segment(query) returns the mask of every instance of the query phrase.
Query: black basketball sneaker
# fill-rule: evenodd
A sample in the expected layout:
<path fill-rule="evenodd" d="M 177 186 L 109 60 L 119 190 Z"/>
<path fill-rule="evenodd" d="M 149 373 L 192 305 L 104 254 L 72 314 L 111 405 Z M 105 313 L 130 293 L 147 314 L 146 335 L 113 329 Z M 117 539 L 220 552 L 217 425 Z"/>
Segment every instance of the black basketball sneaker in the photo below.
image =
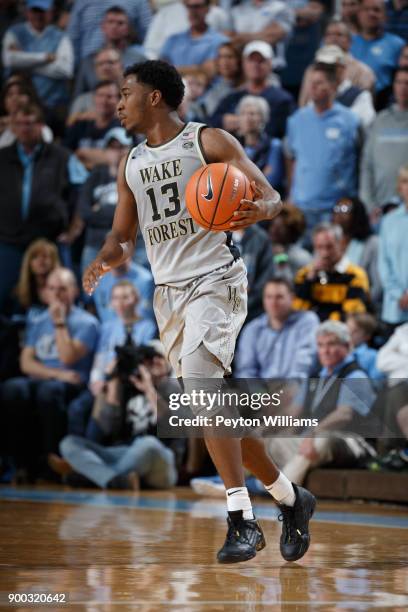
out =
<path fill-rule="evenodd" d="M 279 505 L 281 512 L 278 518 L 283 523 L 280 541 L 280 551 L 283 558 L 287 561 L 295 561 L 304 556 L 308 549 L 310 544 L 309 522 L 314 512 L 316 501 L 315 497 L 307 490 L 294 484 L 293 485 L 296 497 L 294 506 Z"/>
<path fill-rule="evenodd" d="M 244 519 L 242 510 L 229 513 L 227 519 L 228 529 L 225 542 L 222 548 L 218 551 L 217 558 L 219 563 L 235 563 L 245 561 L 255 557 L 256 553 L 263 549 L 266 544 L 263 532 L 256 519 Z"/>

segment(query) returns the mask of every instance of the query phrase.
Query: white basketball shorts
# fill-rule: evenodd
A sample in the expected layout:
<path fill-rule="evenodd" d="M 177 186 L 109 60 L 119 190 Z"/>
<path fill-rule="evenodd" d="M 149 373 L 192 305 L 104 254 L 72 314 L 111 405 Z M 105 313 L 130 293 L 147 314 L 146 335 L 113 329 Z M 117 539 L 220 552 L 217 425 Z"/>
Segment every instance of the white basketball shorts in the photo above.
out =
<path fill-rule="evenodd" d="M 203 343 L 207 350 L 219 360 L 227 372 L 230 367 L 234 354 L 236 340 L 247 315 L 247 281 L 246 268 L 241 258 L 196 279 L 184 287 L 174 287 L 166 285 L 158 285 L 155 291 L 153 304 L 162 343 L 167 357 L 177 376 L 181 376 L 181 359 L 195 351 Z"/>

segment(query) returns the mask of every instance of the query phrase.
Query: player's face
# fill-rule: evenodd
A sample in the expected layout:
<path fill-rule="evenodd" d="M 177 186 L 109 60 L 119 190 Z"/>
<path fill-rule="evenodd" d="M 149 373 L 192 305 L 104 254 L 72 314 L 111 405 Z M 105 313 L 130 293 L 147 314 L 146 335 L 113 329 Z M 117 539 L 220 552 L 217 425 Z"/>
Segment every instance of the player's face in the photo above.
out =
<path fill-rule="evenodd" d="M 317 342 L 319 360 L 322 366 L 328 368 L 333 368 L 344 360 L 349 351 L 347 345 L 340 343 L 337 337 L 333 334 L 325 334 L 318 337 Z"/>
<path fill-rule="evenodd" d="M 123 127 L 129 132 L 138 131 L 143 133 L 143 127 L 146 123 L 151 107 L 149 104 L 149 98 L 152 92 L 146 85 L 139 83 L 134 75 L 129 75 L 124 81 L 121 88 L 121 93 L 119 102 L 117 106 L 117 113 Z"/>

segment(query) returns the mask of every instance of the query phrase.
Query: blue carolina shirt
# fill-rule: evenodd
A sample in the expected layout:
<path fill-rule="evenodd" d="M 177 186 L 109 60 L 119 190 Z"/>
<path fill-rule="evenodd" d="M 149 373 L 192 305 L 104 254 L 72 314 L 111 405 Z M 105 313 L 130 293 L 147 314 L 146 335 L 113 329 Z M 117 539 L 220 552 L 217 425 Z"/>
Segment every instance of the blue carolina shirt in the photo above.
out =
<path fill-rule="evenodd" d="M 355 114 L 340 104 L 334 103 L 331 109 L 321 114 L 317 113 L 313 106 L 307 106 L 297 111 L 289 118 L 285 145 L 289 155 L 295 159 L 295 166 L 291 196 L 294 203 L 302 209 L 327 210 L 331 209 L 339 198 L 346 196 L 353 197 L 357 192 L 357 171 L 359 132 L 359 120 Z"/>
<path fill-rule="evenodd" d="M 169 37 L 164 44 L 160 54 L 161 58 L 176 66 L 201 64 L 216 57 L 219 46 L 229 40 L 227 37 L 209 27 L 200 37 L 192 37 L 190 30 L 175 34 Z"/>
<path fill-rule="evenodd" d="M 281 330 L 276 330 L 271 327 L 267 314 L 260 315 L 244 327 L 239 341 L 235 364 L 234 374 L 236 378 L 301 378 L 307 376 L 314 362 L 316 342 L 315 334 L 319 323 L 318 316 L 314 312 L 297 311 L 290 314 Z"/>
<path fill-rule="evenodd" d="M 48 25 L 40 35 L 33 30 L 27 22 L 23 22 L 11 26 L 9 31 L 15 36 L 22 50 L 26 52 L 36 52 L 55 53 L 65 35 L 64 31 L 53 25 Z M 47 107 L 52 108 L 69 100 L 68 79 L 58 79 L 39 74 L 34 73 L 31 76 L 32 81 L 43 104 Z"/>
<path fill-rule="evenodd" d="M 66 320 L 69 333 L 72 338 L 79 341 L 88 348 L 87 354 L 81 359 L 68 367 L 60 361 L 56 344 L 55 327 L 48 310 L 33 321 L 29 323 L 26 332 L 25 346 L 34 348 L 36 358 L 45 366 L 53 368 L 74 370 L 80 374 L 83 382 L 87 381 L 92 363 L 93 355 L 97 344 L 99 331 L 99 324 L 96 318 L 80 308 L 73 306 L 70 310 Z"/>
<path fill-rule="evenodd" d="M 350 52 L 352 56 L 371 67 L 376 76 L 376 91 L 380 91 L 391 85 L 394 71 L 397 65 L 401 50 L 405 43 L 403 39 L 393 34 L 386 32 L 379 38 L 372 40 L 367 40 L 357 33 L 352 36 L 352 42 Z"/>
<path fill-rule="evenodd" d="M 116 313 L 110 308 L 111 294 L 113 286 L 118 282 L 122 280 L 128 280 L 136 287 L 140 295 L 140 302 L 138 306 L 138 312 L 141 318 L 155 320 L 154 316 L 152 302 L 153 304 L 154 282 L 151 273 L 141 265 L 132 262 L 127 272 L 123 275 L 119 276 L 115 276 L 111 273 L 104 275 L 101 279 L 93 294 L 93 298 L 99 319 L 103 322 L 116 319 L 117 317 Z"/>
<path fill-rule="evenodd" d="M 379 245 L 379 271 L 383 289 L 383 298 L 382 319 L 388 323 L 402 323 L 408 321 L 408 311 L 400 309 L 398 302 L 403 293 L 408 289 L 408 254 L 407 247 L 408 225 L 408 211 L 405 205 L 401 205 L 399 208 L 387 214 L 381 221 Z"/>

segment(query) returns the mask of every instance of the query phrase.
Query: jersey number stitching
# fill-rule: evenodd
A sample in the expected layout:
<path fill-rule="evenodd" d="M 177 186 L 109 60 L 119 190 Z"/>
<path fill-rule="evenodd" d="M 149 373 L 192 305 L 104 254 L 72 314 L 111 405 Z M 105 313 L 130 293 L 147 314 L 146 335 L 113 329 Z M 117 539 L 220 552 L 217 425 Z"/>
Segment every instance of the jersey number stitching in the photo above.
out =
<path fill-rule="evenodd" d="M 181 208 L 181 204 L 177 181 L 165 184 L 161 188 L 161 193 L 164 197 L 166 194 L 169 202 L 175 206 L 172 208 L 164 208 L 164 215 L 167 219 L 169 217 L 176 216 L 180 212 Z M 152 187 L 148 189 L 147 188 L 146 193 L 149 197 L 153 212 L 152 219 L 154 221 L 158 221 L 162 219 L 161 215 L 158 210 L 156 197 L 154 188 Z M 168 194 L 169 190 L 171 192 L 169 196 Z"/>

